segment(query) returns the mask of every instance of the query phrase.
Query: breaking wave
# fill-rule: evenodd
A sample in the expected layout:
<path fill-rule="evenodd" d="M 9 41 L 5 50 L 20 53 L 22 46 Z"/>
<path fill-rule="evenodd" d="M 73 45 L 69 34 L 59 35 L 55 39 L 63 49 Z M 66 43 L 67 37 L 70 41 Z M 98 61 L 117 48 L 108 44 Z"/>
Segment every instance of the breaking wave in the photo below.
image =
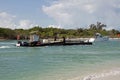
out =
<path fill-rule="evenodd" d="M 84 77 L 83 80 L 94 80 L 106 77 L 113 76 L 120 75 L 120 69 L 115 69 L 117 70 L 113 70 L 101 73 L 97 74 L 94 74 Z"/>
<path fill-rule="evenodd" d="M 81 77 L 83 76 L 78 76 L 71 79 L 66 79 L 69 80 L 101 80 L 101 78 L 104 78 L 114 76 L 120 75 L 120 69 L 116 69 L 116 70 L 105 71 L 100 73 L 95 73 L 87 76 Z"/>

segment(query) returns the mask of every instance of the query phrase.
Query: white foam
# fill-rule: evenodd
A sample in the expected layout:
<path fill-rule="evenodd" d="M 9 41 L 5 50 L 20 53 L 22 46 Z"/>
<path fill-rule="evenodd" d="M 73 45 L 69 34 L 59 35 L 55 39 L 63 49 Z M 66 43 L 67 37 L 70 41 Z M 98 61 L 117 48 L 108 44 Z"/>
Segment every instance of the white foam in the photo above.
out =
<path fill-rule="evenodd" d="M 100 73 L 96 73 L 86 76 L 77 76 L 73 78 L 67 79 L 65 80 L 102 80 L 100 79 L 104 80 L 101 78 L 108 78 L 112 76 L 112 77 L 116 76 L 115 77 L 120 75 L 120 69 L 117 69 L 113 70 L 105 71 Z M 63 80 L 65 79 L 61 79 L 59 80 Z"/>
<path fill-rule="evenodd" d="M 118 70 L 113 70 L 101 73 L 97 74 L 99 73 L 95 74 L 94 74 L 84 77 L 83 80 L 94 80 L 107 77 L 112 76 L 120 75 L 120 69 L 116 69 Z"/>

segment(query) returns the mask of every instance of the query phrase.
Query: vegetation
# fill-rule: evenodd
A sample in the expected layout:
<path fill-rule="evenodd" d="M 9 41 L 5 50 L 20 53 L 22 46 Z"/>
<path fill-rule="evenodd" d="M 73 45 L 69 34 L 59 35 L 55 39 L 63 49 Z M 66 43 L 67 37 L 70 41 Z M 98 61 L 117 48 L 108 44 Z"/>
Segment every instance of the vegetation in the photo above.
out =
<path fill-rule="evenodd" d="M 73 38 L 78 37 L 84 37 L 82 38 L 87 37 L 94 37 L 94 34 L 97 33 L 101 33 L 102 35 L 106 35 L 112 37 L 116 37 L 118 36 L 116 35 L 120 33 L 119 31 L 114 29 L 110 30 L 107 30 L 103 28 L 107 26 L 106 25 L 99 22 L 96 23 L 98 24 L 93 24 L 89 25 L 89 28 L 85 28 L 84 30 L 84 28 L 72 29 L 66 29 L 52 28 L 53 27 L 49 28 L 44 28 L 37 26 L 34 27 L 26 30 L 24 29 L 16 29 L 14 30 L 6 28 L 0 28 L 0 38 L 9 39 L 16 39 L 16 36 L 19 35 L 20 35 L 20 38 L 23 39 L 28 39 L 29 37 L 29 33 L 32 31 L 38 31 L 38 34 L 43 38 L 49 38 L 58 37 L 60 38 L 64 36 L 65 37 Z"/>
<path fill-rule="evenodd" d="M 11 39 L 15 39 L 16 34 L 15 31 L 7 28 L 0 28 L 0 38 Z"/>

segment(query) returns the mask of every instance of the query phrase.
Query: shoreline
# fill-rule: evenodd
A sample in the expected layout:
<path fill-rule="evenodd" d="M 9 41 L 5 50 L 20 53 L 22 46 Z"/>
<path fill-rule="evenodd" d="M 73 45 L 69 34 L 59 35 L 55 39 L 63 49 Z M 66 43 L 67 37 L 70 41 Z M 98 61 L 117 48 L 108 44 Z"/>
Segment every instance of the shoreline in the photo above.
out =
<path fill-rule="evenodd" d="M 9 39 L 0 39 L 0 41 L 4 41 Z"/>
<path fill-rule="evenodd" d="M 89 37 L 84 38 L 80 37 L 82 38 L 66 38 L 66 40 L 87 40 L 91 38 L 95 38 L 93 37 L 87 38 Z M 16 39 L 12 39 L 0 38 L 0 41 L 11 40 L 18 40 Z M 120 40 L 120 38 L 109 38 L 109 40 Z M 44 40 L 52 40 L 53 42 L 54 38 L 49 38 Z M 57 40 L 59 41 L 63 39 L 58 38 Z M 19 40 L 23 40 L 25 39 L 21 39 Z M 43 39 L 44 39 L 44 38 L 43 37 Z"/>

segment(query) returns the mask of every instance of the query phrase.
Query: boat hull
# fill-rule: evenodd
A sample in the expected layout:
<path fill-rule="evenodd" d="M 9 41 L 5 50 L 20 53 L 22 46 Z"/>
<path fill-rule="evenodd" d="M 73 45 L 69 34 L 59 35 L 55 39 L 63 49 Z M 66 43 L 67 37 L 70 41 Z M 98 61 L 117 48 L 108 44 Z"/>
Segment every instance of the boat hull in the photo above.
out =
<path fill-rule="evenodd" d="M 50 43 L 45 43 L 37 44 L 37 42 L 31 43 L 23 42 L 26 44 L 21 44 L 19 43 L 15 45 L 17 46 L 19 44 L 19 46 L 28 47 L 35 47 L 48 46 L 64 46 L 77 45 L 92 45 L 92 42 L 64 42 L 66 43 L 62 42 L 58 42 Z"/>

